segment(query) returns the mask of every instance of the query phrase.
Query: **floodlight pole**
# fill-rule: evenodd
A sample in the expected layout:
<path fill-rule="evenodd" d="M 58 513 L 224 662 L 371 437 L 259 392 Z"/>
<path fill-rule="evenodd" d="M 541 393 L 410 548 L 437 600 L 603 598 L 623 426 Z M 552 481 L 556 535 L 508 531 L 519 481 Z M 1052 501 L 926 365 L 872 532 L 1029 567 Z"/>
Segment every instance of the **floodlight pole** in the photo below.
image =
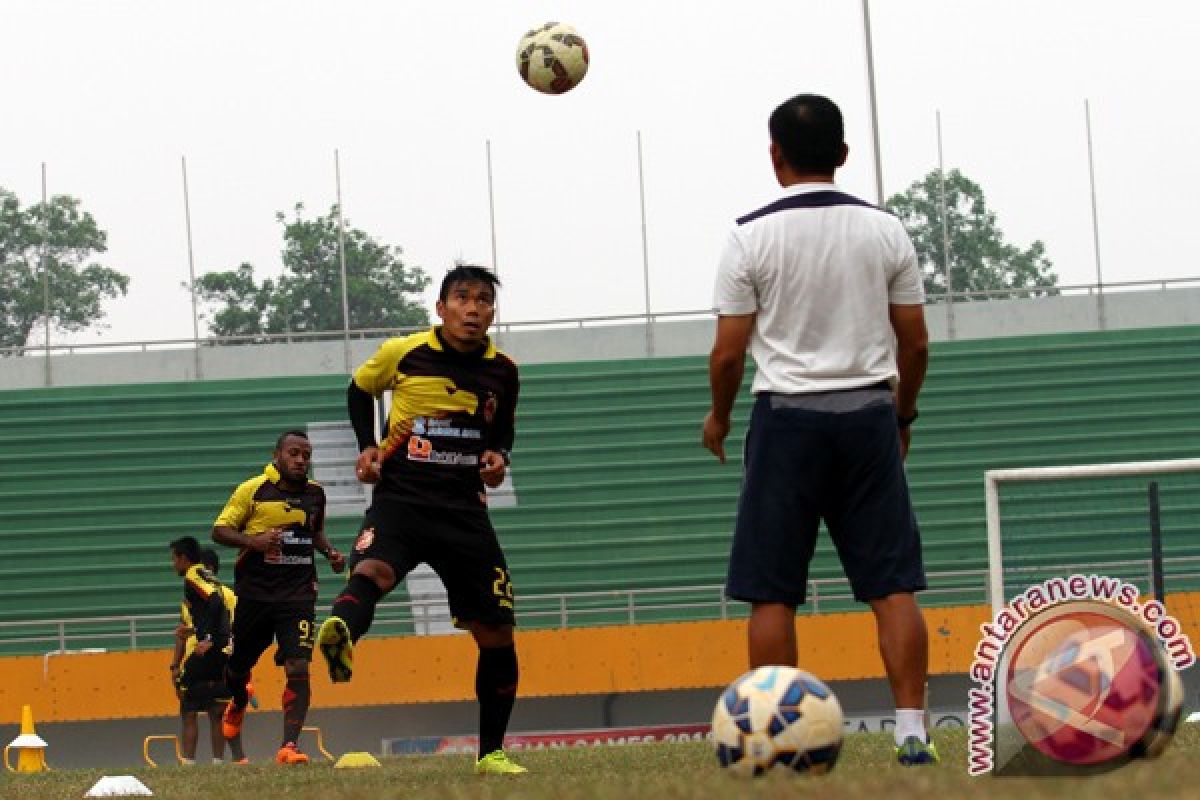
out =
<path fill-rule="evenodd" d="M 946 198 L 940 110 L 936 110 L 937 147 L 938 151 L 938 178 L 939 182 L 940 206 L 946 299 L 947 338 L 951 340 L 956 338 L 951 258 L 948 229 L 948 209 Z"/>
<path fill-rule="evenodd" d="M 643 279 L 647 353 L 647 357 L 653 357 L 655 348 L 654 333 L 654 323 L 651 313 L 651 305 L 649 283 L 649 271 L 647 233 L 642 143 L 640 129 L 636 132 L 639 193 L 641 221 L 641 236 L 643 263 Z"/>
<path fill-rule="evenodd" d="M 41 193 L 43 217 L 43 239 L 41 251 L 41 265 L 43 289 L 45 349 L 44 370 L 44 381 L 46 386 L 52 385 L 52 373 L 50 357 L 50 299 L 47 256 L 49 244 L 49 225 L 50 209 L 48 203 L 47 180 L 47 173 L 46 162 L 41 162 Z"/>
<path fill-rule="evenodd" d="M 203 378 L 198 325 L 198 311 L 196 281 L 194 262 L 193 239 L 190 212 L 190 206 L 188 176 L 185 156 L 181 156 L 182 181 L 189 276 L 189 286 L 191 297 L 191 305 L 193 329 L 194 359 L 195 378 L 199 380 Z"/>
<path fill-rule="evenodd" d="M 1098 226 L 1098 216 L 1093 151 L 1093 146 L 1090 109 L 1090 102 L 1085 97 L 1085 126 L 1086 130 L 1093 238 L 1097 286 L 1097 305 L 1098 325 L 1101 330 L 1107 329 L 1105 302 L 1103 292 L 1103 283 Z"/>
<path fill-rule="evenodd" d="M 862 8 L 869 100 L 872 136 L 877 205 L 881 208 L 885 205 L 881 156 L 881 152 L 872 40 L 870 20 L 869 0 L 862 0 Z"/>
<path fill-rule="evenodd" d="M 340 158 L 339 151 L 335 147 L 335 177 L 338 220 L 338 245 L 340 269 L 341 296 L 344 346 L 344 361 L 346 373 L 350 373 L 352 366 L 351 359 L 349 333 L 347 274 L 346 266 L 344 235 L 345 226 L 342 201 L 340 170 Z"/>
<path fill-rule="evenodd" d="M 497 252 L 495 213 L 491 143 L 489 138 L 485 143 L 488 196 L 491 254 L 492 270 L 498 280 L 500 275 Z M 493 324 L 499 332 L 499 309 L 497 308 L 493 318 Z"/>

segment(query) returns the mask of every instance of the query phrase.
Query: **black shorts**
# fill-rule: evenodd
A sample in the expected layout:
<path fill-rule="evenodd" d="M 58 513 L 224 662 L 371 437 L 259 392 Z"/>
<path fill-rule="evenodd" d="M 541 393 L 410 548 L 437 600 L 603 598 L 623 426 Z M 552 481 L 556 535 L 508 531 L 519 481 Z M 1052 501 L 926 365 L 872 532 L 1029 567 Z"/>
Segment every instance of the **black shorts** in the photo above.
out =
<path fill-rule="evenodd" d="M 295 601 L 273 602 L 245 598 L 238 601 L 233 623 L 233 651 L 229 661 L 230 672 L 240 675 L 250 672 L 261 656 L 274 641 L 278 644 L 274 662 L 281 666 L 288 660 L 311 661 L 315 634 L 315 602 Z"/>
<path fill-rule="evenodd" d="M 180 692 L 180 712 L 206 712 L 214 704 L 227 702 L 232 698 L 225 684 L 224 673 L 228 657 L 224 651 L 214 647 L 201 656 L 193 652 L 183 663 L 178 678 L 177 685 Z"/>
<path fill-rule="evenodd" d="M 750 602 L 777 602 L 797 606 L 805 601 L 809 567 L 820 521 L 824 520 L 856 599 L 864 603 L 895 593 L 917 591 L 926 587 L 919 532 L 910 499 L 899 442 L 895 408 L 890 402 L 850 411 L 828 412 L 794 408 L 773 408 L 770 394 L 760 394 L 756 399 L 746 440 L 743 481 L 726 590 L 729 597 Z"/>
<path fill-rule="evenodd" d="M 375 559 L 389 563 L 399 582 L 420 563 L 427 563 L 437 574 L 446 588 L 450 610 L 455 625 L 461 627 L 470 622 L 514 625 L 514 594 L 506 561 L 485 509 L 436 507 L 410 503 L 376 495 L 368 511 L 350 558 L 351 569 L 362 560 Z"/>

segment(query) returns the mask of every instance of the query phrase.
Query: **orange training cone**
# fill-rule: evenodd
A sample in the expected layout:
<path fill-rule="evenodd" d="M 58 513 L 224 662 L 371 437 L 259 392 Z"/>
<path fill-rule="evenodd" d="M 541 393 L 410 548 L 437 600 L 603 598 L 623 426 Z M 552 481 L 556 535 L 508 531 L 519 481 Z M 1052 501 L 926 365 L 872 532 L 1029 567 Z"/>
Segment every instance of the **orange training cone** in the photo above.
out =
<path fill-rule="evenodd" d="M 21 729 L 20 734 L 9 745 L 4 748 L 4 765 L 10 771 L 26 773 L 34 773 L 44 771 L 48 769 L 45 759 L 45 750 L 48 745 L 35 731 L 32 710 L 30 705 L 24 705 L 22 710 Z M 18 751 L 16 768 L 10 767 L 9 756 L 10 748 Z"/>

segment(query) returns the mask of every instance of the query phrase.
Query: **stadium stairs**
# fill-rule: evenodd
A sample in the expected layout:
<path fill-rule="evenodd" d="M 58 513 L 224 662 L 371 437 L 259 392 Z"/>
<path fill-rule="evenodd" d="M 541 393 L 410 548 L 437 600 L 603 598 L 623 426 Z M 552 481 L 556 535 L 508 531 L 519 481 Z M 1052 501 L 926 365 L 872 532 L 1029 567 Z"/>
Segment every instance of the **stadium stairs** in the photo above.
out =
<path fill-rule="evenodd" d="M 166 542 L 188 533 L 205 542 L 213 520 L 236 484 L 261 470 L 280 431 L 308 427 L 318 442 L 314 468 L 331 494 L 330 537 L 344 551 L 353 542 L 364 497 L 348 477 L 354 449 L 344 438 L 344 376 L 327 376 L 5 391 L 0 400 L 0 622 L 49 622 L 60 619 L 175 613 L 180 583 L 170 570 Z M 723 579 L 740 477 L 740 444 L 749 408 L 748 381 L 735 413 L 728 464 L 722 466 L 699 446 L 700 425 L 708 403 L 706 358 L 683 357 L 525 366 L 509 499 L 493 508 L 493 520 L 510 559 L 523 627 L 598 625 L 628 621 L 631 603 L 638 622 L 716 618 L 721 612 L 714 589 Z M 922 601 L 927 606 L 983 604 L 986 555 L 982 471 L 992 468 L 1194 457 L 1200 450 L 1200 326 L 935 343 L 908 470 L 930 573 L 939 575 Z M 1106 549 L 1115 554 L 1143 552 L 1144 506 L 1129 502 L 1097 528 L 1073 524 L 1031 546 L 1044 552 Z M 854 608 L 832 549 L 822 540 L 810 577 L 821 580 L 817 609 L 823 612 Z M 93 623 L 96 647 L 128 648 L 128 623 Z M 35 631 L 0 626 L 0 654 L 46 650 L 11 642 Z M 1196 517 L 1198 493 L 1179 490 L 1174 513 Z M 340 583 L 322 563 L 322 610 Z M 166 647 L 168 619 L 138 647 Z M 1167 555 L 1200 554 L 1200 536 L 1194 544 L 1173 540 Z M 225 549 L 223 575 L 232 575 L 232 552 Z M 410 632 L 410 625 L 397 616 L 393 632 Z M 629 590 L 662 590 L 633 596 Z"/>

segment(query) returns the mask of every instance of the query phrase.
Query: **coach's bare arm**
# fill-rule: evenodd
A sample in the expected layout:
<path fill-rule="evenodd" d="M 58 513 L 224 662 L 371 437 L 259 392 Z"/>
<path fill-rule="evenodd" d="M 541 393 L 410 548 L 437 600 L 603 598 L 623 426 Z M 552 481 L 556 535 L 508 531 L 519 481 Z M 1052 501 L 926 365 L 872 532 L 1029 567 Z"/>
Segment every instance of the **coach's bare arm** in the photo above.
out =
<path fill-rule="evenodd" d="M 893 305 L 888 306 L 890 321 L 897 340 L 897 364 L 899 380 L 896 392 L 896 410 L 899 417 L 911 417 L 917 412 L 917 398 L 925 378 L 929 356 L 929 340 L 922 305 Z M 911 427 L 900 428 L 902 452 L 906 457 L 911 439 Z"/>
<path fill-rule="evenodd" d="M 747 347 L 754 329 L 755 314 L 718 316 L 715 340 L 710 356 L 709 371 L 712 404 L 703 424 L 703 445 L 717 456 L 721 463 L 725 462 L 724 441 L 730 431 L 730 416 L 742 381 Z"/>

